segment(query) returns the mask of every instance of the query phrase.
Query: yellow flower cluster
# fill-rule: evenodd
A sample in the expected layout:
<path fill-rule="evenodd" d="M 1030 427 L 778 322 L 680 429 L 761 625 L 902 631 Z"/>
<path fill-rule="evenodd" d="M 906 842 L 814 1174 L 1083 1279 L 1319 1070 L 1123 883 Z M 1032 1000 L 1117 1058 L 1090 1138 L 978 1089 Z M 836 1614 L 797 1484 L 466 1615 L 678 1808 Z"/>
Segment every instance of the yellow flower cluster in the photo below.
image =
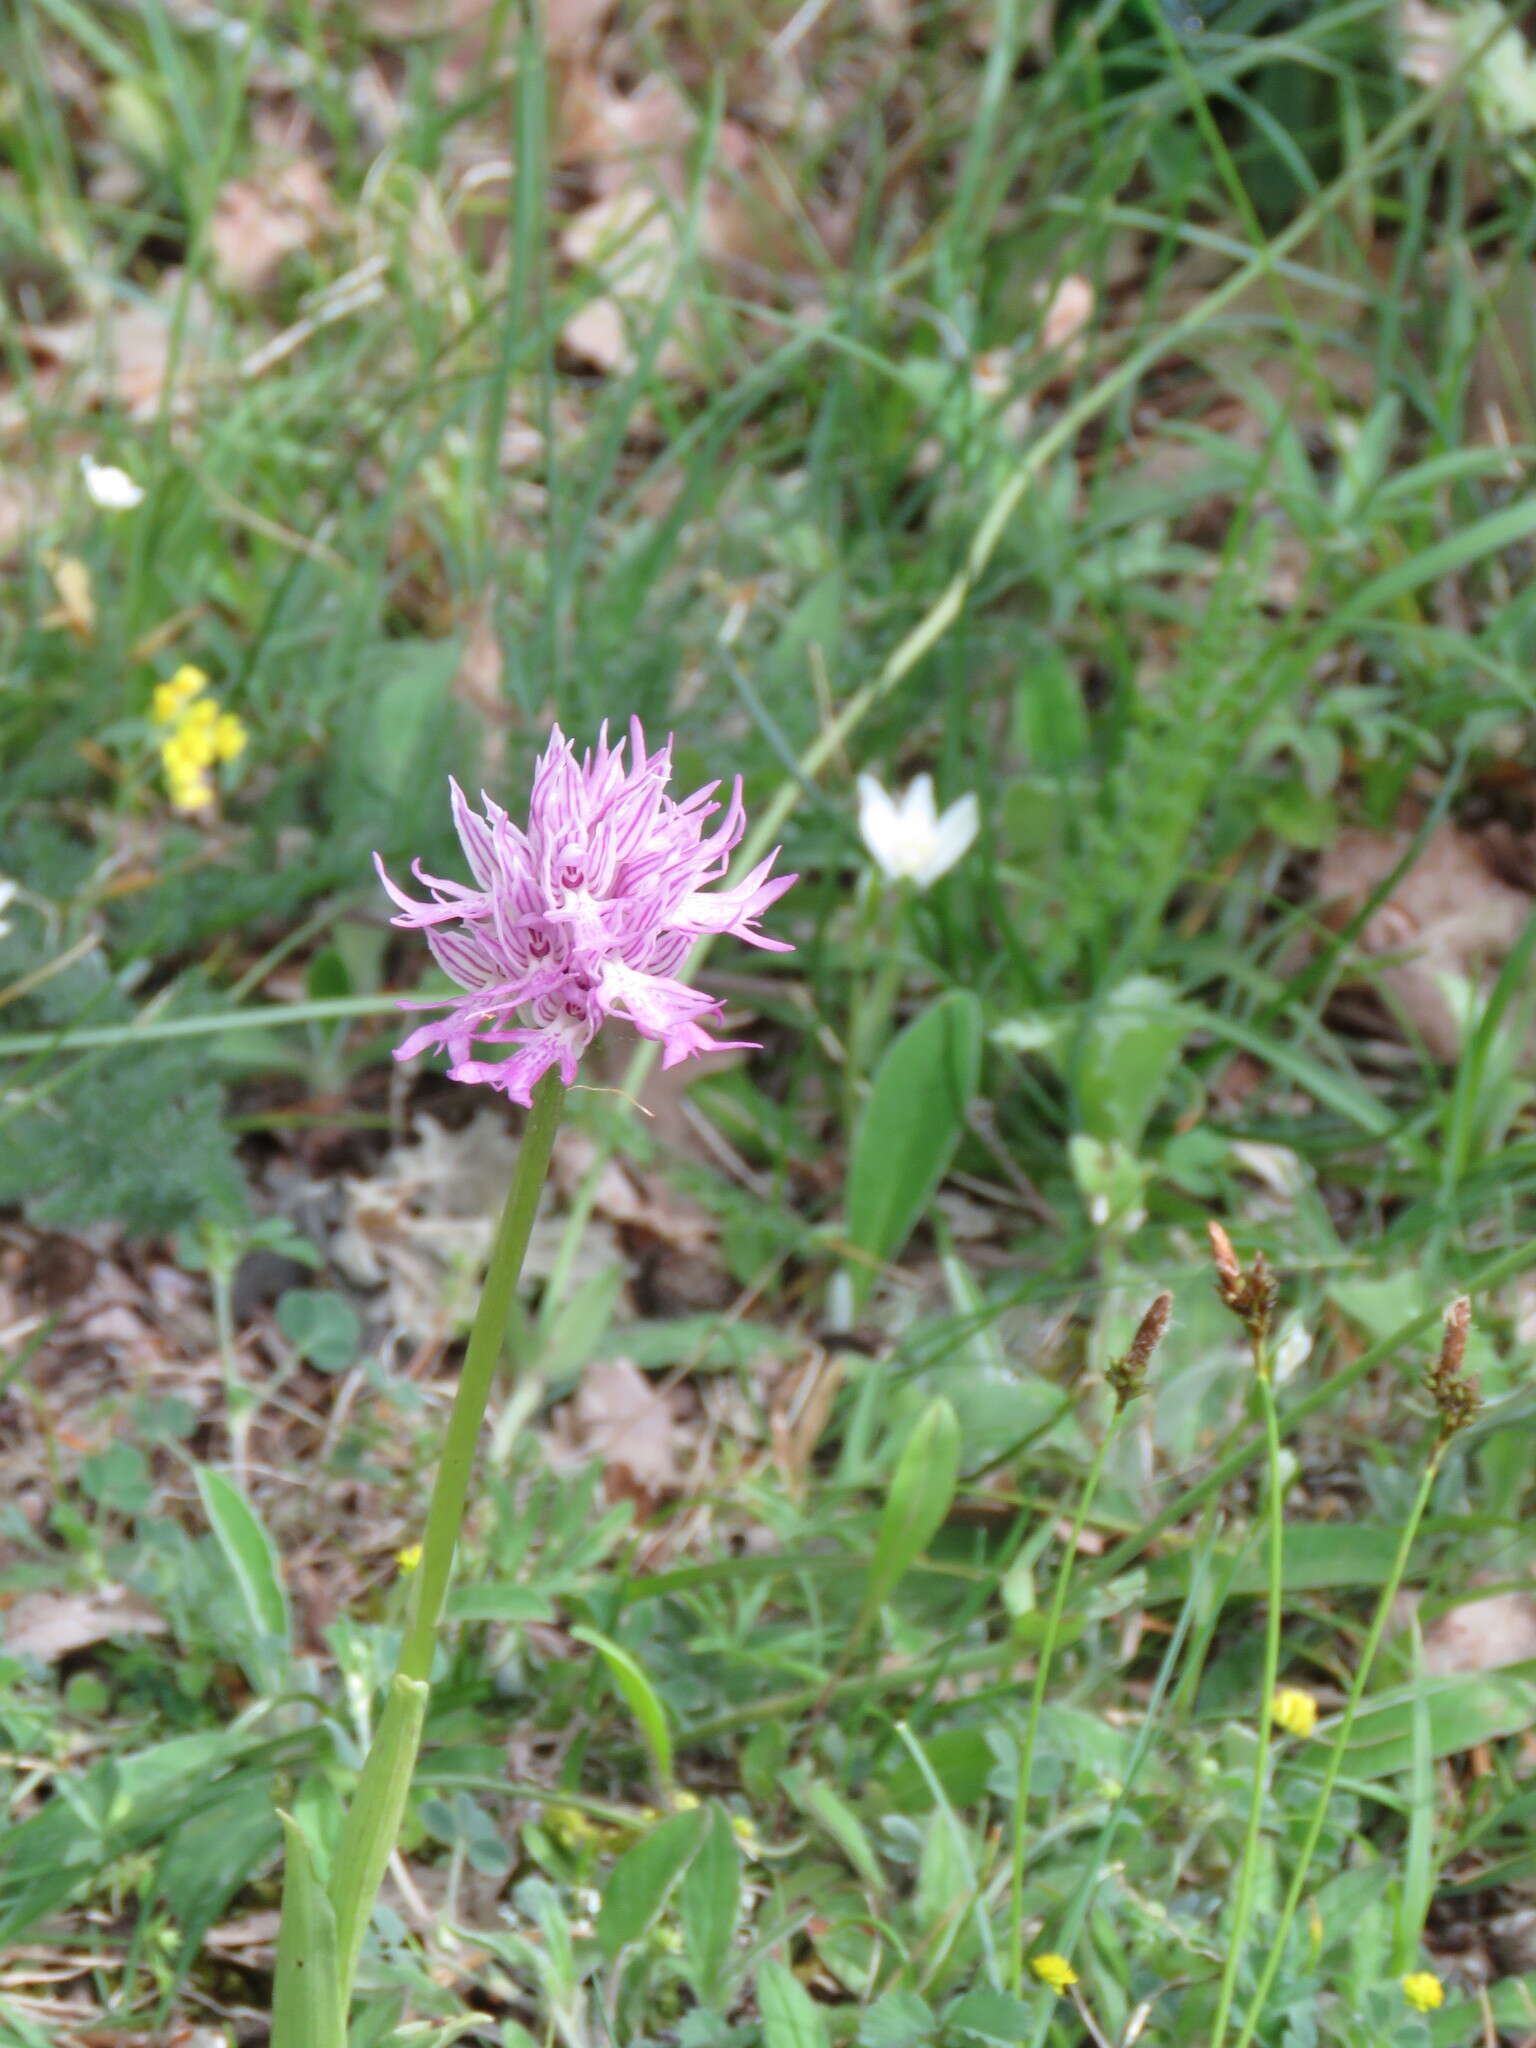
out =
<path fill-rule="evenodd" d="M 188 812 L 204 809 L 213 803 L 214 789 L 210 771 L 216 763 L 233 762 L 244 750 L 249 740 L 245 726 L 236 714 L 222 710 L 217 699 L 207 694 L 208 676 L 192 664 L 183 664 L 169 680 L 157 686 L 151 699 L 154 723 L 168 728 L 159 745 L 169 798 L 176 809 Z"/>
<path fill-rule="evenodd" d="M 602 1821 L 575 1807 L 561 1804 L 547 1806 L 544 1815 L 544 1827 L 555 1842 L 575 1856 L 590 1847 L 602 1850 L 613 1850 L 624 1844 L 627 1838 L 627 1830 L 610 1822 Z"/>
<path fill-rule="evenodd" d="M 1439 1978 L 1431 1972 L 1420 1970 L 1404 1976 L 1401 1981 L 1401 1987 L 1408 2004 L 1421 2013 L 1437 2009 L 1444 2003 L 1444 1988 Z"/>
<path fill-rule="evenodd" d="M 1030 1968 L 1038 1980 L 1059 1995 L 1079 1981 L 1077 1973 L 1065 1957 L 1055 1953 L 1043 1953 L 1030 1958 Z"/>
<path fill-rule="evenodd" d="M 1301 1688 L 1286 1687 L 1276 1690 L 1271 1710 L 1273 1721 L 1285 1732 L 1297 1738 L 1308 1738 L 1314 1731 L 1318 1716 L 1318 1703 L 1312 1695 Z"/>

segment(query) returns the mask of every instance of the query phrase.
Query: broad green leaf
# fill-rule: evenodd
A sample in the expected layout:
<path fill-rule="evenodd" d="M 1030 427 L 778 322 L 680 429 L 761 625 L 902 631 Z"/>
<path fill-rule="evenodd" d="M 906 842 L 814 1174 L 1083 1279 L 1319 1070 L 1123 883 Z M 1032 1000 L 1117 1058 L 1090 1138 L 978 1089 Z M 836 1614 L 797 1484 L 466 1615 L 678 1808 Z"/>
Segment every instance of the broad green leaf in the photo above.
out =
<path fill-rule="evenodd" d="M 596 1931 L 600 1951 L 609 1960 L 644 1933 L 663 1906 L 670 1891 L 700 1848 L 710 1819 L 705 1808 L 676 1813 L 663 1820 L 622 1855 L 609 1876 L 598 1915 Z"/>
<path fill-rule="evenodd" d="M 854 1135 L 847 1185 L 847 1233 L 850 1243 L 877 1265 L 898 1254 L 927 1208 L 956 1151 L 980 1074 L 981 1012 L 977 998 L 967 991 L 955 991 L 940 999 L 896 1036 L 880 1060 Z M 872 1281 L 875 1265 L 860 1263 L 854 1270 L 855 1296 L 861 1300 Z"/>
<path fill-rule="evenodd" d="M 924 1939 L 947 1949 L 954 1937 L 958 1916 L 974 1889 L 974 1866 L 968 1848 L 953 1825 L 953 1810 L 942 1807 L 936 1802 L 925 1823 L 912 1906 L 914 1920 Z"/>
<path fill-rule="evenodd" d="M 952 1504 L 959 1479 L 960 1431 L 953 1409 L 946 1400 L 938 1396 L 921 1415 L 900 1455 L 885 1504 L 871 1564 L 864 1605 L 866 1617 L 884 1602 L 942 1524 Z"/>
<path fill-rule="evenodd" d="M 1105 1142 L 1117 1142 L 1134 1156 L 1195 1019 L 1170 986 L 1152 976 L 1132 976 L 1088 1006 L 1064 1062 L 1080 1103 L 1080 1127 L 1091 1136 Z"/>
<path fill-rule="evenodd" d="M 670 1786 L 672 1775 L 672 1746 L 664 1706 L 643 1670 L 631 1654 L 596 1630 L 586 1627 L 575 1627 L 571 1632 L 575 1639 L 596 1650 L 603 1660 L 615 1685 L 631 1711 L 650 1750 L 662 1787 Z"/>
<path fill-rule="evenodd" d="M 1152 1169 L 1118 1140 L 1094 1137 L 1084 1131 L 1071 1134 L 1067 1147 L 1068 1162 L 1088 1214 L 1096 1229 L 1126 1233 L 1138 1227 L 1145 1214 L 1146 1191 Z"/>
<path fill-rule="evenodd" d="M 513 1624 L 532 1621 L 545 1622 L 554 1619 L 554 1608 L 549 1596 L 529 1586 L 487 1580 L 451 1589 L 447 1597 L 445 1612 L 448 1620 L 463 1622 L 493 1622 Z"/>
<path fill-rule="evenodd" d="M 970 1927 L 990 1978 L 995 1981 L 998 1969 L 995 1940 L 978 1876 L 972 1843 L 915 1734 L 905 1722 L 897 1722 L 897 1734 L 922 1775 L 936 1806 L 928 1827 L 921 1857 L 914 1905 L 920 1918 L 930 1918 L 937 1941 L 935 1959 L 948 1955 L 961 1931 L 960 1907 L 966 1906 Z M 946 1922 L 944 1899 L 949 1902 Z"/>
<path fill-rule="evenodd" d="M 110 1444 L 104 1451 L 89 1454 L 81 1460 L 80 1481 L 82 1489 L 97 1504 L 125 1516 L 137 1516 L 149 1509 L 154 1499 L 155 1489 L 148 1461 L 137 1445 L 121 1441 Z"/>
<path fill-rule="evenodd" d="M 224 1795 L 201 1812 L 191 1811 L 171 1831 L 159 1860 L 154 1886 L 180 1936 L 179 1962 L 189 1968 L 206 1932 L 236 1893 L 271 1857 L 280 1837 L 270 1774 L 258 1771 L 215 1782 Z"/>
<path fill-rule="evenodd" d="M 321 1001 L 349 996 L 355 991 L 344 958 L 335 946 L 327 946 L 310 960 L 305 976 L 305 994 L 312 1001 Z"/>
<path fill-rule="evenodd" d="M 291 1656 L 291 1619 L 275 1544 L 251 1506 L 230 1480 L 208 1466 L 198 1465 L 194 1470 L 199 1495 L 220 1550 L 237 1589 L 253 1645 L 253 1668 L 247 1674 L 261 1691 L 280 1683 Z"/>
<path fill-rule="evenodd" d="M 130 1754 L 106 1758 L 71 1776 L 67 1796 L 48 1800 L 30 1817 L 7 1828 L 0 1863 L 0 1951 L 64 1903 L 106 1865 L 126 1855 L 151 1854 L 177 1828 L 196 1825 L 208 1810 L 238 1795 L 242 1786 L 256 1782 L 258 1797 L 270 1799 L 270 1765 L 267 1742 L 240 1728 L 172 1738 Z"/>
<path fill-rule="evenodd" d="M 395 1847 L 419 1749 L 429 1690 L 428 1684 L 397 1673 L 344 1820 L 330 1884 L 344 1997 L 349 1999 L 358 1960 L 386 1864 Z"/>
<path fill-rule="evenodd" d="M 838 1846 L 857 1873 L 872 1889 L 883 1889 L 884 1877 L 872 1845 L 859 1817 L 837 1791 L 824 1780 L 785 1776 L 785 1787 L 803 1813 L 816 1821 Z"/>
<path fill-rule="evenodd" d="M 277 1304 L 276 1318 L 280 1328 L 304 1359 L 324 1373 L 340 1373 L 356 1363 L 362 1339 L 362 1323 L 355 1308 L 341 1296 L 325 1289 L 293 1288 L 284 1293 Z"/>
<path fill-rule="evenodd" d="M 740 1903 L 740 1854 L 730 1817 L 722 1805 L 711 1805 L 705 1837 L 682 1882 L 678 1903 L 688 1972 L 696 1996 L 704 2007 L 724 2005 L 728 1987 L 726 1977 L 731 1957 Z"/>
<path fill-rule="evenodd" d="M 938 2032 L 931 2006 L 911 1989 L 895 1988 L 876 2000 L 863 2014 L 856 2039 L 859 2048 L 927 2048 Z"/>
<path fill-rule="evenodd" d="M 764 2048 L 829 2048 L 830 2037 L 824 2013 L 786 1965 L 769 1958 L 760 1965 L 757 1977 L 757 1999 L 761 2016 Z"/>
<path fill-rule="evenodd" d="M 1396 599 L 1429 583 L 1436 582 L 1524 540 L 1536 531 L 1536 498 L 1522 493 L 1512 502 L 1472 523 L 1459 525 L 1448 537 L 1416 552 L 1358 586 L 1344 604 L 1329 615 L 1323 636 L 1326 642 L 1333 641 L 1364 618 L 1386 612 Z"/>
<path fill-rule="evenodd" d="M 1394 1132 L 1398 1119 L 1351 1070 L 1329 1065 L 1287 1039 L 1250 1027 L 1234 1018 L 1198 1005 L 1185 1005 L 1195 1027 L 1254 1055 L 1315 1097 L 1317 1101 L 1374 1138 L 1385 1138 Z"/>
<path fill-rule="evenodd" d="M 743 1369 L 766 1356 L 778 1359 L 792 1357 L 795 1349 L 791 1333 L 762 1321 L 720 1313 L 659 1319 L 617 1325 L 594 1347 L 593 1357 L 625 1359 L 643 1369 L 687 1367 L 690 1372 Z"/>
<path fill-rule="evenodd" d="M 589 1276 L 564 1297 L 550 1295 L 541 1306 L 536 1335 L 529 1343 L 529 1357 L 536 1357 L 538 1371 L 546 1387 L 574 1378 L 599 1352 L 628 1276 L 625 1267 L 617 1262 Z"/>
<path fill-rule="evenodd" d="M 826 664 L 826 673 L 836 673 L 839 647 L 846 629 L 848 599 L 843 569 L 833 567 L 810 583 L 778 628 L 757 677 L 760 702 L 748 701 L 748 710 L 760 717 L 760 707 L 804 706 L 801 716 L 808 719 L 813 715 L 805 684 L 814 659 Z M 813 728 L 807 723 L 804 736 L 808 738 Z"/>
<path fill-rule="evenodd" d="M 946 2031 L 962 2041 L 986 2043 L 988 2048 L 1008 2048 L 1031 2039 L 1035 2033 L 1033 2008 L 1026 2003 L 990 1987 L 979 1987 L 961 1996 L 945 2013 Z"/>
<path fill-rule="evenodd" d="M 1394 1527 L 1365 1523 L 1315 1524 L 1298 1523 L 1286 1529 L 1282 1584 L 1289 1593 L 1348 1587 L 1376 1587 L 1384 1584 L 1392 1568 L 1401 1532 Z M 1154 1603 L 1182 1599 L 1188 1587 L 1195 1564 L 1193 1552 L 1177 1551 L 1151 1560 L 1147 1568 L 1147 1598 Z M 1211 1554 L 1221 1570 L 1232 1569 L 1227 1591 L 1232 1595 L 1261 1595 L 1267 1587 L 1267 1565 L 1254 1544 L 1247 1544 L 1234 1565 L 1231 1546 L 1217 1546 Z"/>
<path fill-rule="evenodd" d="M 1053 776 L 1077 767 L 1091 750 L 1090 725 L 1079 674 L 1065 650 L 1043 638 L 1031 651 L 1014 695 L 1013 722 L 1015 740 L 1033 767 Z"/>
<path fill-rule="evenodd" d="M 977 1808 L 987 1796 L 988 1782 L 998 1761 L 982 1729 L 966 1727 L 940 1730 L 924 1742 L 924 1753 L 931 1771 L 953 1806 L 960 1810 Z M 932 1789 L 911 1756 L 897 1758 L 886 1777 L 883 1791 L 892 1811 L 908 1816 L 928 1812 L 934 1804 Z"/>
<path fill-rule="evenodd" d="M 1427 1711 L 1429 1753 L 1435 1759 L 1463 1753 L 1480 1744 L 1523 1732 L 1536 1725 L 1536 1659 L 1496 1671 L 1427 1678 L 1380 1701 L 1364 1705 L 1354 1723 L 1344 1765 L 1345 1776 L 1369 1780 L 1410 1773 L 1414 1768 L 1416 1714 Z"/>
<path fill-rule="evenodd" d="M 1536 2029 L 1536 1972 L 1502 1978 L 1487 1988 L 1485 2005 L 1482 1997 L 1452 2002 L 1428 2017 L 1429 2035 L 1434 2048 L 1465 2048 L 1465 2044 L 1487 2038 L 1488 2020 L 1503 2033 L 1524 2040 Z"/>
<path fill-rule="evenodd" d="M 451 682 L 460 652 L 452 642 L 403 639 L 378 648 L 357 677 L 358 704 L 363 714 L 349 734 L 342 754 L 372 800 L 406 808 L 420 780 L 423 762 L 432 759 L 441 736 Z"/>
<path fill-rule="evenodd" d="M 281 1813 L 286 1852 L 284 1886 L 273 1995 L 271 2048 L 346 2048 L 346 1996 L 342 1989 L 335 1922 L 331 1904 L 317 1875 L 309 1840 L 291 1816 Z"/>

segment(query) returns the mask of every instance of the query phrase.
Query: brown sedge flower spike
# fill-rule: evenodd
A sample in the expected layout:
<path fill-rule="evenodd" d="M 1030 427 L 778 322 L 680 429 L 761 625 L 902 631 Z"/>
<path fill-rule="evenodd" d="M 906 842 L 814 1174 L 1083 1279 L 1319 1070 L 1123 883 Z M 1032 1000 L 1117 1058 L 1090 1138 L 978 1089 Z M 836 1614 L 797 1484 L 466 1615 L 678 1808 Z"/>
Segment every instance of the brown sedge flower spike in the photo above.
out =
<path fill-rule="evenodd" d="M 1173 1307 L 1173 1297 L 1166 1291 L 1157 1296 L 1142 1318 L 1127 1352 L 1107 1367 L 1106 1378 L 1115 1396 L 1117 1414 L 1144 1391 L 1151 1360 L 1168 1327 Z"/>
<path fill-rule="evenodd" d="M 1471 1314 L 1470 1299 L 1464 1296 L 1456 1299 L 1446 1311 L 1441 1351 L 1434 1364 L 1427 1369 L 1422 1379 L 1440 1417 L 1440 1445 L 1472 1421 L 1483 1403 L 1478 1378 L 1463 1371 Z"/>

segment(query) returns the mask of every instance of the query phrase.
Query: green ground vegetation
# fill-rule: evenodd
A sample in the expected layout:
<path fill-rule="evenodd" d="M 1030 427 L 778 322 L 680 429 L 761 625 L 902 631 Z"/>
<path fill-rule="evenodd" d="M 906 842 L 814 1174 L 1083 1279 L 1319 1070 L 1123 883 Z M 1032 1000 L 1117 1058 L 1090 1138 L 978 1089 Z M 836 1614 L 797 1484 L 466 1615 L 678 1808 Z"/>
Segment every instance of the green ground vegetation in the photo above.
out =
<path fill-rule="evenodd" d="M 449 1353 L 405 1354 L 273 1177 L 368 1181 L 413 1113 L 389 1067 L 393 996 L 425 968 L 386 928 L 368 854 L 459 873 L 443 792 L 450 771 L 515 805 L 552 717 L 578 736 L 632 712 L 676 735 L 682 786 L 731 772 L 802 882 L 775 914 L 793 957 L 717 952 L 708 969 L 765 1049 L 662 1098 L 621 1061 L 569 1108 L 573 1152 L 497 1413 L 401 1856 L 363 1958 L 355 2043 L 765 2048 L 1517 2042 L 1536 2031 L 1535 1662 L 1446 1649 L 1446 1616 L 1487 1616 L 1530 1583 L 1531 842 L 1534 75 L 1521 27 L 1498 8 L 1078 0 L 458 9 L 13 0 L 0 17 L 0 876 L 16 886 L 0 914 L 0 1598 L 10 1616 L 129 1601 L 138 1621 L 0 1658 L 0 2042 L 257 2041 L 270 1991 L 280 1803 L 327 1841 L 391 1670 Z M 978 795 L 982 828 L 963 862 L 922 894 L 875 889 L 853 794 L 858 771 Z M 559 1434 L 584 1373 L 621 1360 L 676 1425 L 661 1477 Z M 177 810 L 153 694 L 189 663 L 239 729 L 210 806 Z M 164 1370 L 110 1371 L 70 1292 L 107 1259 L 174 1355 L 183 1310 L 212 1334 Z M 1482 1413 L 1448 1441 L 1422 1377 L 1463 1294 Z M 1214 1289 L 1207 1218 L 1280 1277 L 1259 1347 Z M 1173 1323 L 1121 1418 L 1105 1377 L 1165 1290 Z M 79 460 L 122 468 L 143 502 L 95 503 Z M 469 1109 L 424 1080 L 412 1099 L 453 1134 Z M 643 1192 L 616 1226 L 605 1160 Z M 253 1258 L 289 1277 L 253 1301 Z"/>

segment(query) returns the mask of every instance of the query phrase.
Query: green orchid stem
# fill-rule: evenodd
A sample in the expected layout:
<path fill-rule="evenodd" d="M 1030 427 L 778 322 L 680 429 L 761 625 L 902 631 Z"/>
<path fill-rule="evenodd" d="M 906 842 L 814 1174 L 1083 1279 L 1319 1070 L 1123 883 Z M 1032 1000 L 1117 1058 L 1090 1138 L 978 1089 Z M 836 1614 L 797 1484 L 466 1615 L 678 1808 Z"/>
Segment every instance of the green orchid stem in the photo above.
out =
<path fill-rule="evenodd" d="M 337 1844 L 330 1885 L 341 2007 L 344 2012 L 377 1892 L 396 1841 L 420 1745 L 432 1667 L 480 1435 L 514 1297 L 548 1169 L 566 1090 L 553 1070 L 537 1084 L 503 1213 L 500 1219 L 453 1403 L 431 1496 L 406 1633 L 390 1697 L 373 1738 Z"/>
<path fill-rule="evenodd" d="M 1266 1359 L 1256 1339 L 1256 1380 L 1262 1408 L 1267 1474 L 1267 1611 L 1256 1752 L 1232 1921 L 1211 2038 L 1211 2048 L 1222 2048 L 1253 1911 L 1265 1799 L 1268 1791 L 1272 1735 L 1272 1709 L 1278 1674 L 1283 1600 L 1283 1549 L 1284 1527 L 1280 1428 L 1275 1398 Z"/>
<path fill-rule="evenodd" d="M 1030 1782 L 1049 1673 L 1064 1611 L 1077 1548 L 1123 1415 L 1123 1408 L 1117 1408 L 1097 1447 L 1079 1499 L 1070 1533 L 1059 1565 L 1043 1637 L 1037 1656 L 1022 1745 L 1019 1754 L 1012 1836 L 1011 1893 L 1012 1951 L 1012 1986 L 1015 1997 L 1022 1996 L 1025 1985 L 1025 1948 L 1023 1928 L 1024 1873 Z"/>
<path fill-rule="evenodd" d="M 498 1228 L 453 1403 L 428 1510 L 410 1620 L 399 1664 L 400 1675 L 423 1682 L 429 1680 L 458 1537 L 462 1525 L 477 1445 L 516 1290 L 550 1161 L 566 1090 L 553 1069 L 536 1085 L 511 1185 Z"/>
<path fill-rule="evenodd" d="M 1406 1519 L 1388 1577 L 1382 1589 L 1345 1706 L 1333 1737 L 1321 1784 L 1264 1967 L 1233 2048 L 1246 2048 L 1253 2041 L 1265 2004 L 1279 1970 L 1345 1756 L 1354 1722 L 1367 1686 L 1385 1628 L 1406 1571 L 1415 1538 L 1431 1497 L 1445 1446 L 1443 1437 L 1431 1454 L 1414 1501 Z"/>

